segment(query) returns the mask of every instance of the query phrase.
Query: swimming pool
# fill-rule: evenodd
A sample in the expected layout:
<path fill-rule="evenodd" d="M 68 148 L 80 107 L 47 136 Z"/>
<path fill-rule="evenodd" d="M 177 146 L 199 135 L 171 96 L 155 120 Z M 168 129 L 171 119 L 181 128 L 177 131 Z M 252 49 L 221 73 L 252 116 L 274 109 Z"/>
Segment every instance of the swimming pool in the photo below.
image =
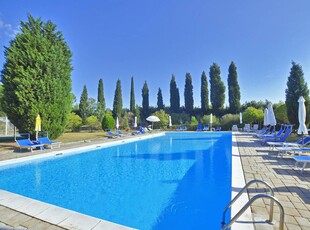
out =
<path fill-rule="evenodd" d="M 169 133 L 164 136 L 91 151 L 87 153 L 57 158 L 53 160 L 43 161 L 37 161 L 17 167 L 5 168 L 0 171 L 0 188 L 45 202 L 132 227 L 142 229 L 219 229 L 223 209 L 230 200 L 231 194 L 231 133 Z"/>

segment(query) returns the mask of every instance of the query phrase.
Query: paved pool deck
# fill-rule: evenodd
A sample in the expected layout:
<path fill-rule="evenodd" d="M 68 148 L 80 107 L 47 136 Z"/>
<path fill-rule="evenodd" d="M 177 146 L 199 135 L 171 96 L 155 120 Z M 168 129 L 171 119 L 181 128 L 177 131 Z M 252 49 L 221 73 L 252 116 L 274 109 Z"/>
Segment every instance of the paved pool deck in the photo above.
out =
<path fill-rule="evenodd" d="M 310 168 L 306 168 L 302 174 L 300 169 L 295 169 L 295 162 L 290 156 L 278 157 L 276 152 L 272 151 L 266 146 L 262 146 L 260 142 L 250 133 L 235 132 L 234 134 L 236 138 L 244 173 L 245 181 L 247 182 L 253 179 L 260 179 L 265 181 L 271 185 L 274 189 L 276 198 L 281 202 L 284 207 L 285 213 L 285 229 L 294 230 L 310 230 Z M 4 205 L 0 205 L 0 229 L 80 229 L 107 229 L 104 224 L 97 220 L 93 227 L 87 228 L 85 226 L 73 227 L 56 224 L 55 220 L 48 221 L 44 221 L 31 215 L 27 215 L 22 212 L 15 209 L 9 208 Z M 278 229 L 279 221 L 279 209 L 275 206 L 274 224 L 265 223 L 268 218 L 269 200 L 258 200 L 251 206 L 254 224 L 256 230 L 267 229 Z M 60 149 L 64 151 L 68 149 L 93 145 L 98 145 L 101 143 L 114 142 L 119 139 L 109 139 L 108 138 L 68 144 L 63 144 Z M 28 152 L 14 152 L 10 151 L 0 152 L 0 161 L 28 156 L 33 156 L 41 153 L 37 149 L 34 153 Z M 256 194 L 266 192 L 262 186 L 258 187 L 254 186 L 247 190 L 250 198 Z M 58 150 L 45 149 L 44 153 L 51 153 Z M 125 229 L 121 226 L 115 225 L 112 229 Z M 121 139 L 128 139 L 135 138 L 134 136 L 128 136 Z M 72 215 L 79 219 L 84 217 Z"/>

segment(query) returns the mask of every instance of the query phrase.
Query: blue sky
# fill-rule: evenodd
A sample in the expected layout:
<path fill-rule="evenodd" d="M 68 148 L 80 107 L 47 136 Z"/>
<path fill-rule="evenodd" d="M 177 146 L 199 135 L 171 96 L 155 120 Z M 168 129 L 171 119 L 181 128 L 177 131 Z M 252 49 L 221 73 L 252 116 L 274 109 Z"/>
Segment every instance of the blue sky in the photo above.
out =
<path fill-rule="evenodd" d="M 103 78 L 105 96 L 108 107 L 112 107 L 117 78 L 121 80 L 124 107 L 129 107 L 130 79 L 134 76 L 136 103 L 141 105 L 141 92 L 144 81 L 147 81 L 150 92 L 150 105 L 156 106 L 158 87 L 162 89 L 165 104 L 169 106 L 169 86 L 172 74 L 174 74 L 180 91 L 182 106 L 184 92 L 185 74 L 189 71 L 193 80 L 195 106 L 200 106 L 200 80 L 202 71 L 206 72 L 209 80 L 209 68 L 214 62 L 220 66 L 222 79 L 227 88 L 228 66 L 233 60 L 237 66 L 238 78 L 241 90 L 241 102 L 266 99 L 274 102 L 285 101 L 285 91 L 292 61 L 299 63 L 303 68 L 305 81 L 310 85 L 310 0 L 263 0 L 259 1 L 203 0 L 143 0 L 122 1 L 118 0 L 90 0 L 86 1 L 66 0 L 41 1 L 37 0 L 0 0 L 0 68 L 2 69 L 4 61 L 3 46 L 7 46 L 18 30 L 20 22 L 27 20 L 27 14 L 32 14 L 35 18 L 40 17 L 45 21 L 50 19 L 63 34 L 73 54 L 72 62 L 74 69 L 72 73 L 73 92 L 79 100 L 84 84 L 87 86 L 89 97 L 97 98 L 98 79 Z M 226 102 L 228 97 L 226 87 Z"/>

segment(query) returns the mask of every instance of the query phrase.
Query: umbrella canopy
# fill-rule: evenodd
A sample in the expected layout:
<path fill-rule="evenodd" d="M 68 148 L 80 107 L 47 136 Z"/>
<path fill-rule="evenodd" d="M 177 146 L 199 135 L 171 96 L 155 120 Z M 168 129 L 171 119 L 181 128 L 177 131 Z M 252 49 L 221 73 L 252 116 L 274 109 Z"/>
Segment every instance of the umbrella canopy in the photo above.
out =
<path fill-rule="evenodd" d="M 264 120 L 263 125 L 265 126 L 269 125 L 268 120 L 268 110 L 266 107 L 264 110 Z"/>
<path fill-rule="evenodd" d="M 169 127 L 171 127 L 172 126 L 171 117 L 170 115 L 169 117 Z"/>
<path fill-rule="evenodd" d="M 119 120 L 117 116 L 116 121 L 116 129 L 120 128 L 119 127 Z"/>
<path fill-rule="evenodd" d="M 242 121 L 242 113 L 240 111 L 240 124 L 244 123 Z"/>
<path fill-rule="evenodd" d="M 147 117 L 146 120 L 150 122 L 158 122 L 161 120 L 156 116 L 152 116 L 154 115 Z"/>
<path fill-rule="evenodd" d="M 268 122 L 271 126 L 275 126 L 276 124 L 276 120 L 273 109 L 271 102 L 270 104 L 269 102 L 268 107 Z"/>
<path fill-rule="evenodd" d="M 210 121 L 211 125 L 213 122 L 212 116 L 213 116 L 211 112 L 210 117 Z"/>
<path fill-rule="evenodd" d="M 152 130 L 153 128 L 153 122 L 158 122 L 161 120 L 156 116 L 152 116 L 154 115 L 147 117 L 146 120 L 150 122 L 152 122 Z"/>
<path fill-rule="evenodd" d="M 134 128 L 138 127 L 137 126 L 137 117 L 135 115 L 134 120 Z"/>
<path fill-rule="evenodd" d="M 41 119 L 39 113 L 36 118 L 35 127 L 36 135 L 36 139 L 38 139 L 38 132 L 41 131 Z"/>
<path fill-rule="evenodd" d="M 306 112 L 305 103 L 305 99 L 301 96 L 298 101 L 299 102 L 298 115 L 299 125 L 298 132 L 296 133 L 301 134 L 308 134 L 308 132 L 307 128 L 305 124 L 306 118 Z"/>

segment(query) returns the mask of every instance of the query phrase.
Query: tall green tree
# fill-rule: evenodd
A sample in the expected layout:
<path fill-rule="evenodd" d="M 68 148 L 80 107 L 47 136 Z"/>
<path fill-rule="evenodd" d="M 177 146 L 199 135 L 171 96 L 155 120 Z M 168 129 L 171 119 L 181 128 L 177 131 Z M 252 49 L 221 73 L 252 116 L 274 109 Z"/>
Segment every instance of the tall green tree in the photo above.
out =
<path fill-rule="evenodd" d="M 105 99 L 104 96 L 104 92 L 103 81 L 104 80 L 100 79 L 98 84 L 98 88 L 97 103 L 97 116 L 100 122 L 101 122 L 102 118 L 103 117 L 106 105 Z"/>
<path fill-rule="evenodd" d="M 3 87 L 1 83 L 0 86 L 0 116 L 3 116 L 1 115 L 2 113 L 2 106 L 3 102 L 2 104 L 3 96 Z"/>
<path fill-rule="evenodd" d="M 131 80 L 131 84 L 130 99 L 130 111 L 134 113 L 135 111 L 135 101 L 134 86 L 134 80 L 132 76 Z"/>
<path fill-rule="evenodd" d="M 71 77 L 72 67 L 71 62 L 72 54 L 65 40 L 61 31 L 57 30 L 57 26 L 50 21 L 45 22 L 40 19 L 36 19 L 29 14 L 27 22 L 21 22 L 20 29 L 21 32 L 10 42 L 10 46 L 5 48 L 4 54 L 5 58 L 4 68 L 1 72 L 1 77 L 3 85 L 3 93 L 5 96 L 2 102 L 2 106 L 10 121 L 18 128 L 20 132 L 27 131 L 34 131 L 35 127 L 35 117 L 40 114 L 42 121 L 42 129 L 49 132 L 50 138 L 55 138 L 62 134 L 66 125 L 71 110 L 72 100 L 71 90 L 72 88 Z"/>
<path fill-rule="evenodd" d="M 162 109 L 163 111 L 164 107 L 163 98 L 161 89 L 159 87 L 157 97 L 157 104 L 158 110 L 161 110 Z"/>
<path fill-rule="evenodd" d="M 223 111 L 224 107 L 225 97 L 225 86 L 222 80 L 221 79 L 220 72 L 220 68 L 216 63 L 212 63 L 214 64 L 210 67 L 210 73 L 209 71 L 210 79 L 210 98 L 212 106 L 212 110 L 214 113 L 214 115 L 220 116 Z"/>
<path fill-rule="evenodd" d="M 229 71 L 228 76 L 228 89 L 229 105 L 230 113 L 235 114 L 239 112 L 240 112 L 240 106 L 241 108 L 240 99 L 241 99 L 240 92 L 240 87 L 238 82 L 237 69 L 233 61 L 231 63 L 228 70 Z"/>
<path fill-rule="evenodd" d="M 79 112 L 82 119 L 82 123 L 85 124 L 88 113 L 88 94 L 86 85 L 84 85 L 82 93 L 80 99 L 79 108 Z"/>
<path fill-rule="evenodd" d="M 191 115 L 193 112 L 194 101 L 193 96 L 193 90 L 192 79 L 190 73 L 186 73 L 185 82 L 184 96 L 185 106 L 185 111 L 189 114 Z"/>
<path fill-rule="evenodd" d="M 209 91 L 208 86 L 207 77 L 204 71 L 202 72 L 201 81 L 201 110 L 203 114 L 206 114 L 208 112 L 209 106 Z"/>
<path fill-rule="evenodd" d="M 307 115 L 308 114 L 310 114 L 310 110 L 309 91 L 307 84 L 304 79 L 304 74 L 301 65 L 297 64 L 294 62 L 292 62 L 292 66 L 290 72 L 287 83 L 287 88 L 285 92 L 286 94 L 286 99 L 285 103 L 287 108 L 287 115 L 290 122 L 290 123 L 294 124 L 298 127 L 299 122 L 298 121 L 298 100 L 300 96 L 303 96 L 306 102 Z M 310 121 L 309 115 L 305 118 L 307 119 L 306 124 Z"/>
<path fill-rule="evenodd" d="M 114 96 L 113 109 L 113 116 L 116 120 L 117 117 L 121 117 L 122 113 L 122 106 L 123 108 L 122 99 L 122 95 L 121 82 L 118 78 L 117 82 Z"/>
<path fill-rule="evenodd" d="M 176 83 L 174 75 L 173 74 L 170 83 L 170 109 L 172 113 L 178 113 L 180 110 L 180 99 L 179 90 Z"/>
<path fill-rule="evenodd" d="M 143 118 L 146 118 L 149 114 L 149 91 L 148 86 L 146 80 L 145 82 L 142 89 L 142 111 L 141 116 L 142 114 Z"/>

